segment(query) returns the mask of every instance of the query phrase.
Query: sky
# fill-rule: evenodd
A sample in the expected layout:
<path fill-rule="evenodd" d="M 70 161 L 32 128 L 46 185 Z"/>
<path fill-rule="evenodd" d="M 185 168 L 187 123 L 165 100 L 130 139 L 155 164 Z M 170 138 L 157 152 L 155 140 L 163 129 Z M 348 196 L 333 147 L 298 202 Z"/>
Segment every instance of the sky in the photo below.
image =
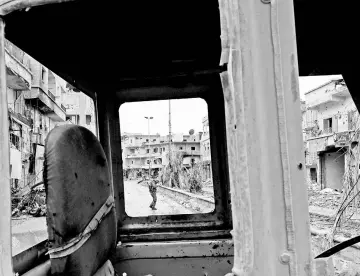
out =
<path fill-rule="evenodd" d="M 154 134 L 158 133 L 162 135 L 167 135 L 169 132 L 169 128 L 168 124 L 169 120 L 169 100 L 164 100 L 162 101 L 154 101 L 144 102 L 126 103 L 122 105 L 119 110 L 121 133 L 127 132 L 148 134 L 148 120 L 144 118 L 145 116 L 154 118 L 150 120 L 150 134 Z M 190 129 L 194 129 L 196 133 L 202 130 L 202 118 L 208 114 L 206 102 L 202 99 L 198 98 L 191 99 L 171 100 L 171 111 L 172 133 L 179 133 L 188 134 Z M 339 75 L 333 75 L 331 76 L 318 76 L 300 77 L 299 82 L 300 98 L 304 100 L 304 93 L 313 89 L 335 78 L 342 77 Z"/>

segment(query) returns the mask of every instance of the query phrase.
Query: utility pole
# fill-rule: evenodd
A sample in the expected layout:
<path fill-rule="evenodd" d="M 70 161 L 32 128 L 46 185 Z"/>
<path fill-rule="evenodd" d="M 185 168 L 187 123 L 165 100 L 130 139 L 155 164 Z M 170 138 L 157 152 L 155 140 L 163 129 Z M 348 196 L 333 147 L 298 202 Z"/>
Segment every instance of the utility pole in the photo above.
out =
<path fill-rule="evenodd" d="M 172 158 L 171 145 L 171 137 L 172 139 L 171 132 L 171 100 L 169 100 L 169 165 L 171 172 L 170 170 L 169 186 L 172 187 L 172 166 L 171 162 Z"/>
<path fill-rule="evenodd" d="M 151 165 L 150 150 L 150 120 L 154 118 L 152 117 L 145 117 L 148 121 L 148 149 L 149 153 L 148 151 L 149 165 L 149 179 L 151 175 Z"/>
<path fill-rule="evenodd" d="M 171 147 L 171 137 L 172 139 L 171 132 L 171 100 L 169 100 L 169 163 L 171 163 L 171 154 L 172 156 Z"/>

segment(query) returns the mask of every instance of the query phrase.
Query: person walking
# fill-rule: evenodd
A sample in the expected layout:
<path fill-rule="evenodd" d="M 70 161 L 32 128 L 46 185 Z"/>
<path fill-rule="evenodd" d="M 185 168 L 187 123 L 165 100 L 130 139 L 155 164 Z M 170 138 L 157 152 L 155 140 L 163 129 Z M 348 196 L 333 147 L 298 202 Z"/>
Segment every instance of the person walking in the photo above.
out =
<path fill-rule="evenodd" d="M 152 202 L 149 207 L 153 210 L 158 210 L 155 207 L 157 201 L 157 197 L 156 192 L 157 194 L 157 187 L 159 182 L 154 176 L 152 180 L 151 178 L 148 182 L 149 191 L 152 197 Z"/>

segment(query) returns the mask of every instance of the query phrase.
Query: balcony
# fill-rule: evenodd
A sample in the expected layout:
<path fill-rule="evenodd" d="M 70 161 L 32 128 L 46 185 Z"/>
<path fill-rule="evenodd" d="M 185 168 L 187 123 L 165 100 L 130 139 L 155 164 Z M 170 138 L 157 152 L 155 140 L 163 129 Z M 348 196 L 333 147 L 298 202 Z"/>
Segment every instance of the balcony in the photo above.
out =
<path fill-rule="evenodd" d="M 33 88 L 29 91 L 25 91 L 24 94 L 24 99 L 30 103 L 30 104 L 36 108 L 38 108 L 41 112 L 45 114 L 54 121 L 59 122 L 64 122 L 66 119 L 66 114 L 64 110 L 55 103 L 51 96 L 46 93 L 40 88 Z"/>
<path fill-rule="evenodd" d="M 127 154 L 126 153 L 125 158 L 144 158 L 153 157 L 157 157 L 161 158 L 161 153 L 157 152 L 158 153 L 149 153 L 151 154 L 147 153 L 139 154 L 140 153 Z"/>
<path fill-rule="evenodd" d="M 29 110 L 23 109 L 22 109 L 20 104 L 18 103 L 12 103 L 8 104 L 8 111 L 12 118 L 19 122 L 28 126 L 28 127 L 32 127 L 33 121 L 31 117 L 31 113 Z"/>
<path fill-rule="evenodd" d="M 327 95 L 328 94 L 335 96 L 342 97 L 346 97 L 350 95 L 348 89 L 346 85 L 336 85 L 336 87 L 334 89 L 327 91 Z"/>
<path fill-rule="evenodd" d="M 146 165 L 142 164 L 129 164 L 124 167 L 124 169 L 144 169 L 148 170 L 149 169 L 149 165 L 147 163 Z M 151 164 L 151 169 L 160 169 L 164 166 L 163 165 L 159 164 Z"/>
<path fill-rule="evenodd" d="M 50 92 L 52 91 L 48 90 L 48 94 L 51 99 L 55 102 L 56 100 L 56 98 L 54 94 Z"/>
<path fill-rule="evenodd" d="M 308 103 L 308 109 L 314 109 L 324 104 L 331 103 L 335 103 L 339 102 L 340 103 L 344 101 L 346 97 L 334 95 L 327 95 L 314 100 L 313 101 Z"/>
<path fill-rule="evenodd" d="M 200 151 L 194 150 L 184 150 L 186 151 L 182 150 L 184 151 L 179 151 L 183 153 L 183 156 L 199 156 L 201 155 Z"/>
<path fill-rule="evenodd" d="M 17 52 L 20 59 L 15 56 L 15 52 L 14 48 L 10 47 L 6 47 L 5 50 L 6 77 L 7 85 L 9 88 L 20 91 L 21 90 L 27 90 L 31 88 L 32 78 L 32 74 L 30 70 L 26 65 L 27 64 L 25 56 L 27 55 L 19 49 Z"/>

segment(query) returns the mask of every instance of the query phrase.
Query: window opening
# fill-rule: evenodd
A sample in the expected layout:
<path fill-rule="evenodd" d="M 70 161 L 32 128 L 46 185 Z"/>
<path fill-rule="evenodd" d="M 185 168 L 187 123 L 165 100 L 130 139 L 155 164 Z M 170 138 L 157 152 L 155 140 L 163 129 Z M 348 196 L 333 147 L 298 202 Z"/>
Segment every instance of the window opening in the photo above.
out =
<path fill-rule="evenodd" d="M 327 118 L 329 119 L 324 119 L 323 121 L 324 123 L 323 122 L 324 126 L 324 133 L 332 133 L 332 118 Z"/>
<path fill-rule="evenodd" d="M 132 156 L 144 161 L 135 164 L 129 169 L 130 159 L 123 155 L 124 190 L 125 210 L 129 217 L 140 217 L 156 215 L 167 215 L 209 213 L 214 210 L 214 206 L 202 206 L 193 203 L 192 197 L 200 196 L 214 201 L 211 155 L 202 150 L 209 144 L 209 138 L 201 135 L 204 126 L 203 118 L 208 115 L 207 104 L 202 98 L 171 100 L 169 105 L 169 100 L 125 103 L 121 105 L 119 111 L 122 141 L 122 149 L 130 146 L 125 143 L 123 137 L 136 132 L 138 137 L 143 137 L 147 142 L 139 145 L 140 150 Z M 190 194 L 189 202 L 181 202 L 183 197 L 170 197 L 166 192 L 170 187 L 180 193 L 185 192 Z M 149 135 L 153 142 L 164 141 L 164 146 L 159 148 L 153 146 L 149 147 Z M 146 181 L 150 177 L 149 181 L 158 182 L 159 185 L 150 192 Z M 157 196 L 157 202 L 153 202 L 151 195 L 156 192 Z M 171 123 L 168 116 L 163 115 L 171 113 Z M 136 206 L 131 203 L 135 201 L 140 203 Z"/>

